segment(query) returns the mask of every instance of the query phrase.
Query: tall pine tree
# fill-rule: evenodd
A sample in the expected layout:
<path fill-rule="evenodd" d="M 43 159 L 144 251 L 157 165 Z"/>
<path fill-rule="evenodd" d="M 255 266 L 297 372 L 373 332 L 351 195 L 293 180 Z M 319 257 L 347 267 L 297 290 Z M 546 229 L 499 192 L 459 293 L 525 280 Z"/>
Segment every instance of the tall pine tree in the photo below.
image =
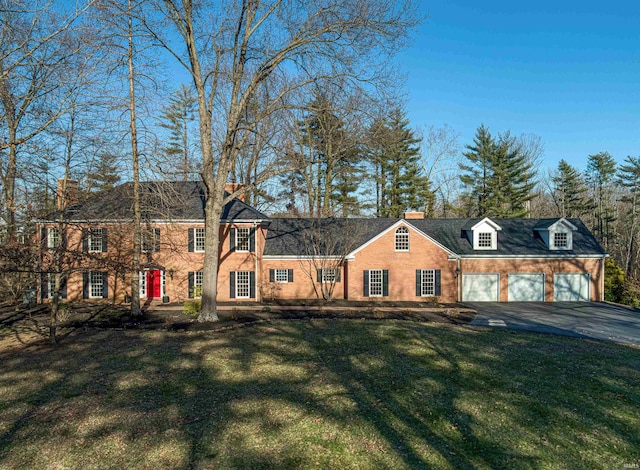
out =
<path fill-rule="evenodd" d="M 420 165 L 420 140 L 410 128 L 404 111 L 399 108 L 395 108 L 385 117 L 375 120 L 369 130 L 368 148 L 370 161 L 373 168 L 376 185 L 377 213 L 378 217 L 402 217 L 404 210 L 424 210 L 433 203 L 433 194 L 430 188 L 430 181 L 424 174 Z"/>
<path fill-rule="evenodd" d="M 612 185 L 616 171 L 616 163 L 613 157 L 607 152 L 602 152 L 588 157 L 587 175 L 586 178 L 591 188 L 595 207 L 593 223 L 593 230 L 596 237 L 603 245 L 607 250 L 610 240 L 614 237 L 613 228 L 613 223 L 616 219 L 615 212 L 615 208 L 613 204 L 613 190 Z"/>
<path fill-rule="evenodd" d="M 554 186 L 553 191 L 553 200 L 557 210 L 557 214 L 561 217 L 575 218 L 580 217 L 592 210 L 592 203 L 589 201 L 587 188 L 582 177 L 578 171 L 563 159 L 559 163 L 556 174 L 551 178 Z"/>
<path fill-rule="evenodd" d="M 640 249 L 639 245 L 640 231 L 640 157 L 635 158 L 629 155 L 624 162 L 619 168 L 617 181 L 624 188 L 624 192 L 620 199 L 623 204 L 624 218 L 624 223 L 623 227 L 626 243 L 621 243 L 625 251 L 623 255 L 624 266 L 627 276 L 637 278 L 638 272 L 638 261 L 640 257 Z"/>

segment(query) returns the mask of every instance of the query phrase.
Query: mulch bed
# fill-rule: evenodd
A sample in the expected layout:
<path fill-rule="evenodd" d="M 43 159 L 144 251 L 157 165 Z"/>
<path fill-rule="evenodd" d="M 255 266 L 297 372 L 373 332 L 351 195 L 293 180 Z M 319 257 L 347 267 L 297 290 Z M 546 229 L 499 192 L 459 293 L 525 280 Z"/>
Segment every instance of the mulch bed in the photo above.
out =
<path fill-rule="evenodd" d="M 320 320 L 382 320 L 428 322 L 455 324 L 468 324 L 475 315 L 474 311 L 456 304 L 440 305 L 418 302 L 351 302 L 341 301 L 328 303 L 311 301 L 259 304 L 254 303 L 236 304 L 225 303 L 220 305 L 235 307 L 230 310 L 222 310 L 218 311 L 219 321 L 202 323 L 198 322 L 196 317 L 183 314 L 175 303 L 172 308 L 155 307 L 148 310 L 140 317 L 131 317 L 128 305 L 91 304 L 85 303 L 71 304 L 64 319 L 59 325 L 60 330 L 67 329 L 134 329 L 180 331 L 217 331 L 231 329 L 276 320 L 295 320 L 299 321 Z M 30 309 L 17 309 L 13 306 L 0 307 L 0 327 L 12 329 L 28 323 L 30 327 L 48 328 L 49 314 L 48 305 L 38 305 Z"/>

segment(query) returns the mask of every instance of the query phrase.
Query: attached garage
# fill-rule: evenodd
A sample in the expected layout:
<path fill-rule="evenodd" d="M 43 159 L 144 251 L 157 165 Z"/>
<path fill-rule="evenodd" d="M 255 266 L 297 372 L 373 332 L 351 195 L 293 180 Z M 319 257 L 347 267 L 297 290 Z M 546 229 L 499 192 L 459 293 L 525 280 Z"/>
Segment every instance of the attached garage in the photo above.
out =
<path fill-rule="evenodd" d="M 508 273 L 508 301 L 528 301 L 545 302 L 545 277 L 543 273 Z"/>
<path fill-rule="evenodd" d="M 495 302 L 499 301 L 499 273 L 478 273 L 470 274 L 462 273 L 462 301 L 491 301 Z"/>
<path fill-rule="evenodd" d="M 554 275 L 554 301 L 590 301 L 590 273 L 563 273 Z"/>

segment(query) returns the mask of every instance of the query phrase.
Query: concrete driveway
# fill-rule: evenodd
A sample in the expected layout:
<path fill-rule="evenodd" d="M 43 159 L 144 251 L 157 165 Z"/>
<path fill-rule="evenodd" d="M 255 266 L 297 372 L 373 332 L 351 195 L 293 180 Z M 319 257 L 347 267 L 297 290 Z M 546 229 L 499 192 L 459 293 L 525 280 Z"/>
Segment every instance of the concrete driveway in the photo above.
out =
<path fill-rule="evenodd" d="M 629 344 L 640 345 L 640 311 L 634 309 L 606 303 L 590 302 L 507 302 L 503 303 L 491 302 L 465 302 L 464 305 L 475 309 L 478 313 L 471 324 L 482 326 L 504 327 L 514 329 L 599 339 Z"/>

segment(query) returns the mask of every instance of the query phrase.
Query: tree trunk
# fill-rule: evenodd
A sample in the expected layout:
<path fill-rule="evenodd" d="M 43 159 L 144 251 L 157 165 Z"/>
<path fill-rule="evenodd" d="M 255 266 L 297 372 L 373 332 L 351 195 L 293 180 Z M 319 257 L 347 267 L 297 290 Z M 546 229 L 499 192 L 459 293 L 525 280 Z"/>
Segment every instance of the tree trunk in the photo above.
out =
<path fill-rule="evenodd" d="M 128 49 L 127 53 L 128 65 L 129 93 L 129 101 L 130 123 L 132 158 L 133 180 L 133 247 L 131 281 L 131 316 L 137 316 L 141 315 L 139 278 L 141 269 L 140 265 L 141 243 L 141 220 L 140 197 L 139 162 L 137 134 L 135 92 L 135 73 L 133 61 L 133 22 L 131 10 L 131 1 L 129 0 L 128 5 Z"/>

